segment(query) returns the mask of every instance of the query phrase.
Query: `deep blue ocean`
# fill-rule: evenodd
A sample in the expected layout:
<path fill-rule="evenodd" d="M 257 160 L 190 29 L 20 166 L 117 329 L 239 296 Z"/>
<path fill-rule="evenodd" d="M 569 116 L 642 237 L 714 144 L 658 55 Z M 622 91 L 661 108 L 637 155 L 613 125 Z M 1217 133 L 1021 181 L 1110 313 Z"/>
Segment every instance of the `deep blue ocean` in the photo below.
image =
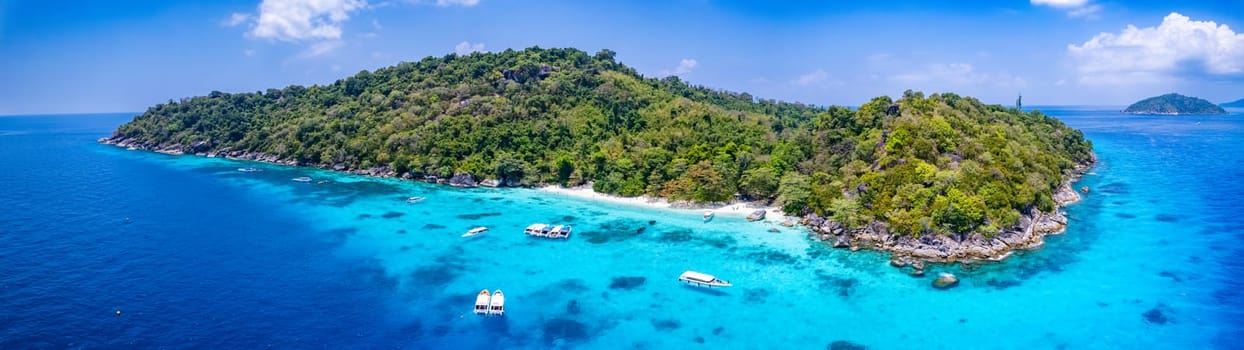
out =
<path fill-rule="evenodd" d="M 872 349 L 953 348 L 1003 349 L 1244 348 L 1244 115 L 1181 117 L 1120 115 L 1115 108 L 1040 108 L 1086 133 L 1101 161 L 1076 187 L 1088 186 L 1092 192 L 1068 210 L 1071 226 L 1065 234 L 1050 237 L 1043 249 L 1018 254 L 1001 263 L 978 266 L 938 266 L 926 277 L 910 277 L 888 266 L 885 254 L 826 249 L 798 227 L 769 232 L 780 219 L 751 223 L 729 212 L 703 223 L 698 212 L 595 202 L 529 189 L 457 189 L 412 182 L 366 178 L 312 169 L 125 150 L 95 143 L 133 115 L 0 116 L 0 349 L 56 348 L 321 348 L 502 349 L 525 348 L 618 348 L 819 349 L 855 344 Z M 507 296 L 507 316 L 483 319 L 470 313 L 476 292 L 502 288 Z M 568 242 L 525 237 L 520 230 L 531 222 L 570 223 L 577 229 Z M 675 279 L 684 270 L 706 271 L 732 281 L 735 287 L 711 290 L 680 285 Z M 942 270 L 961 276 L 962 285 L 946 291 L 930 288 L 932 277 Z M 459 234 L 479 224 L 492 228 L 483 236 L 462 239 Z M 290 181 L 300 175 L 314 178 L 310 183 Z M 423 202 L 406 203 L 409 196 L 426 196 Z M 238 167 L 257 167 L 261 172 L 238 172 Z"/>

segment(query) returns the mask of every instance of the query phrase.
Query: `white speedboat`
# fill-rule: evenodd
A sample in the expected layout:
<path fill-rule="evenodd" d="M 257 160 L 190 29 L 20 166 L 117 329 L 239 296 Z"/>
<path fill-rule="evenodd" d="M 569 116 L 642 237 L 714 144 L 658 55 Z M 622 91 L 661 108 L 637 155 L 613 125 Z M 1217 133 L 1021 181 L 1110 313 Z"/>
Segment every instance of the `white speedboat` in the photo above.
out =
<path fill-rule="evenodd" d="M 490 306 L 488 310 L 488 315 L 504 315 L 504 308 L 505 300 L 502 291 L 498 289 L 492 295 L 490 302 Z"/>
<path fill-rule="evenodd" d="M 293 181 L 300 182 L 311 182 L 312 180 L 312 178 L 308 177 L 299 177 L 292 179 Z"/>
<path fill-rule="evenodd" d="M 247 167 L 243 168 L 238 168 L 237 171 L 242 172 L 254 172 L 259 171 L 258 169 L 251 167 Z"/>
<path fill-rule="evenodd" d="M 707 210 L 703 215 L 703 221 L 707 222 L 714 218 L 714 211 L 712 210 Z"/>
<path fill-rule="evenodd" d="M 530 225 L 523 232 L 532 236 L 548 238 L 559 238 L 563 239 L 568 238 L 573 228 L 569 225 L 552 225 L 539 223 Z"/>
<path fill-rule="evenodd" d="M 678 277 L 678 280 L 693 285 L 709 287 L 729 287 L 733 285 L 730 282 L 716 278 L 715 276 L 693 271 L 686 271 Z"/>
<path fill-rule="evenodd" d="M 489 290 L 485 289 L 478 293 L 473 312 L 476 314 L 486 314 L 489 312 L 490 300 L 490 295 Z"/>
<path fill-rule="evenodd" d="M 405 201 L 408 203 L 415 203 L 421 201 L 425 199 L 425 197 L 416 196 L 414 197 L 410 197 Z"/>
<path fill-rule="evenodd" d="M 485 233 L 489 229 L 486 227 L 475 227 L 462 235 L 461 237 L 471 237 Z"/>

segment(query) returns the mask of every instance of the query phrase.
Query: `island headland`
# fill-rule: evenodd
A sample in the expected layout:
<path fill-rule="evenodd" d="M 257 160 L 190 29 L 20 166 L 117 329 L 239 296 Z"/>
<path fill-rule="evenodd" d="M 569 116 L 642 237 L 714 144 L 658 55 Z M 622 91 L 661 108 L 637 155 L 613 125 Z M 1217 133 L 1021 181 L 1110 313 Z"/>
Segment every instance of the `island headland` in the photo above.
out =
<path fill-rule="evenodd" d="M 1234 101 L 1220 104 L 1221 107 L 1226 108 L 1244 108 L 1244 98 Z"/>
<path fill-rule="evenodd" d="M 900 98 L 877 97 L 855 109 L 783 102 L 688 84 L 677 77 L 649 78 L 616 61 L 610 49 L 591 54 L 575 49 L 536 49 L 433 57 L 357 74 L 328 85 L 296 86 L 251 93 L 216 93 L 155 105 L 99 142 L 126 148 L 316 167 L 371 176 L 413 179 L 459 186 L 590 186 L 594 192 L 625 197 L 647 196 L 679 203 L 723 203 L 741 200 L 779 208 L 786 214 L 800 217 L 813 236 L 836 247 L 892 251 L 895 265 L 1003 259 L 1013 250 L 1039 247 L 1045 235 L 1062 231 L 1067 222 L 1060 208 L 1080 198 L 1070 185 L 1095 162 L 1091 144 L 1081 132 L 1039 112 L 1025 112 L 949 93 L 927 95 L 908 90 Z"/>
<path fill-rule="evenodd" d="M 1171 93 L 1163 95 L 1147 98 L 1131 105 L 1124 109 L 1122 113 L 1133 114 L 1158 115 L 1225 114 L 1228 113 L 1221 107 L 1203 99 Z"/>

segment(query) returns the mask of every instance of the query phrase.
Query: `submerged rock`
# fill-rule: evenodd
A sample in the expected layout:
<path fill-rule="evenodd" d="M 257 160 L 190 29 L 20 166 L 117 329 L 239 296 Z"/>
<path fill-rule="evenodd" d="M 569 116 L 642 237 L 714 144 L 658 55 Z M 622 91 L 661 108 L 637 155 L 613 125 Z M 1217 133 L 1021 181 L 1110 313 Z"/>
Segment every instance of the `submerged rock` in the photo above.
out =
<path fill-rule="evenodd" d="M 868 348 L 863 345 L 844 340 L 838 340 L 829 344 L 826 348 L 830 350 L 864 350 Z"/>
<path fill-rule="evenodd" d="M 1145 321 L 1152 324 L 1163 325 L 1171 321 L 1158 307 L 1152 309 L 1141 314 Z"/>
<path fill-rule="evenodd" d="M 933 287 L 940 289 L 948 289 L 957 286 L 959 282 L 958 278 L 952 274 L 948 273 L 941 273 L 932 283 Z"/>

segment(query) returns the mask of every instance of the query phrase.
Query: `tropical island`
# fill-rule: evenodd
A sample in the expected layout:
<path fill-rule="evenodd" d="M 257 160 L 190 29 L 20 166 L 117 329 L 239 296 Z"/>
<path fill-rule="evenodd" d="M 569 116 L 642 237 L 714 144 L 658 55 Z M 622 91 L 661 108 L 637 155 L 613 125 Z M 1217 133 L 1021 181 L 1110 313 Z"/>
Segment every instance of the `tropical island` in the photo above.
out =
<path fill-rule="evenodd" d="M 1231 102 L 1224 103 L 1220 104 L 1221 107 L 1228 108 L 1244 108 L 1244 98 Z"/>
<path fill-rule="evenodd" d="M 1122 113 L 1133 114 L 1172 115 L 1201 114 L 1226 114 L 1227 112 L 1221 107 L 1203 99 L 1172 93 L 1148 98 L 1137 102 L 1124 109 Z"/>
<path fill-rule="evenodd" d="M 1043 235 L 1060 231 L 1067 224 L 1057 208 L 1078 198 L 1069 184 L 1095 161 L 1091 144 L 1081 132 L 1039 112 L 1024 112 L 949 93 L 927 95 L 909 90 L 896 100 L 882 95 L 854 108 L 782 102 L 688 84 L 677 77 L 647 78 L 617 61 L 609 49 L 591 55 L 578 49 L 532 49 L 433 57 L 357 74 L 325 86 L 296 86 L 251 93 L 212 93 L 153 106 L 101 142 L 130 148 L 318 167 L 367 175 L 443 182 L 470 187 L 480 181 L 502 186 L 589 185 L 597 192 L 627 197 L 643 195 L 699 204 L 743 200 L 779 206 L 788 214 L 800 216 L 814 236 L 838 247 L 892 251 L 896 266 L 912 261 L 965 261 L 1003 258 L 1012 250 L 1041 245 Z"/>

